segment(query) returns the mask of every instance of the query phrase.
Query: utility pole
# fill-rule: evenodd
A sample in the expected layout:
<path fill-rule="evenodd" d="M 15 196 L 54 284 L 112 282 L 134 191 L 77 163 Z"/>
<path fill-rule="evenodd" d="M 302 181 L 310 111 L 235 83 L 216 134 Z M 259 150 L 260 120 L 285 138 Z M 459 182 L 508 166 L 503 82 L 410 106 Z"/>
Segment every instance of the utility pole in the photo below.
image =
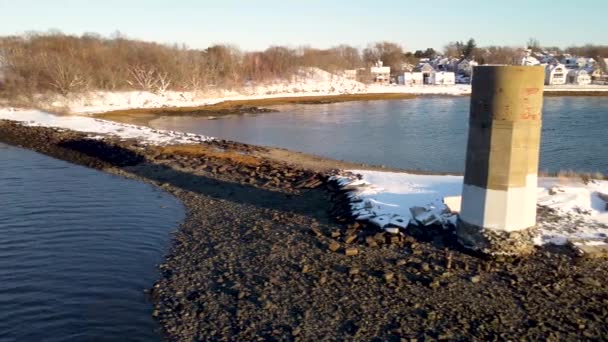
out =
<path fill-rule="evenodd" d="M 470 107 L 469 131 L 465 172 L 460 219 L 457 230 L 459 241 L 468 248 L 491 254 L 526 254 L 532 251 L 532 231 L 536 224 L 537 180 L 539 157 L 543 95 L 545 72 L 543 66 L 475 66 Z"/>

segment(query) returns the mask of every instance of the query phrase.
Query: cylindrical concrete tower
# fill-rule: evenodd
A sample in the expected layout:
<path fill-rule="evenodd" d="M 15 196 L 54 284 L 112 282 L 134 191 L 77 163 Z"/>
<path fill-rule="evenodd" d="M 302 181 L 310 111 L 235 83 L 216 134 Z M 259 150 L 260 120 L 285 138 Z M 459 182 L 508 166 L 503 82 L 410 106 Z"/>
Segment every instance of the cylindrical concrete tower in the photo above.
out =
<path fill-rule="evenodd" d="M 544 74 L 544 66 L 480 66 L 475 68 L 471 95 L 468 142 L 465 173 L 459 226 L 457 232 L 459 240 L 467 247 L 489 253 L 521 254 L 531 251 L 530 230 L 536 223 L 537 180 L 541 127 Z"/>

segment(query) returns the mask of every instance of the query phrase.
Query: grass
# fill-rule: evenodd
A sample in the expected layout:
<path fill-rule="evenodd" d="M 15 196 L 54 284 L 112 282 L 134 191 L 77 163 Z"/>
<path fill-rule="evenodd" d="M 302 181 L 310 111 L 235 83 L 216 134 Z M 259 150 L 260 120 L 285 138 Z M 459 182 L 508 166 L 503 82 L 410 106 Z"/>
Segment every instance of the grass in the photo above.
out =
<path fill-rule="evenodd" d="M 544 96 L 550 97 L 567 96 L 582 96 L 586 97 L 590 96 L 597 97 L 603 97 L 608 96 L 608 91 L 603 91 L 583 90 L 569 91 L 549 90 L 545 90 L 544 92 Z"/>
<path fill-rule="evenodd" d="M 390 100 L 415 98 L 417 96 L 411 94 L 389 93 L 379 93 L 375 94 L 355 94 L 333 95 L 306 96 L 296 97 L 284 97 L 242 100 L 230 100 L 210 105 L 186 107 L 141 108 L 128 109 L 112 111 L 98 114 L 99 117 L 110 119 L 115 117 L 145 114 L 160 115 L 224 115 L 241 113 L 251 108 L 289 104 L 321 104 L 356 101 Z"/>
<path fill-rule="evenodd" d="M 550 177 L 556 177 L 562 179 L 578 179 L 582 180 L 585 184 L 592 180 L 608 180 L 608 174 L 604 174 L 600 172 L 582 172 L 571 170 L 561 170 L 557 172 L 539 172 L 539 176 Z"/>
<path fill-rule="evenodd" d="M 225 150 L 219 150 L 216 148 L 203 145 L 188 145 L 184 144 L 182 145 L 178 145 L 162 146 L 157 148 L 157 151 L 162 154 L 177 155 L 186 156 L 192 158 L 212 158 L 229 160 L 235 163 L 256 167 L 260 165 L 260 159 L 240 152 Z"/>

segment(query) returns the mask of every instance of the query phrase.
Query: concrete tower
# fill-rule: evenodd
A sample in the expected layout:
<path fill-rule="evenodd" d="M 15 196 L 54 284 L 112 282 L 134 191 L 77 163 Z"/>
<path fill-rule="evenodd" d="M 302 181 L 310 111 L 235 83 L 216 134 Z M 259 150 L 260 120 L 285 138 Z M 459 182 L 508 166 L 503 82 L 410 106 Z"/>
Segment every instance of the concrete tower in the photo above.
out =
<path fill-rule="evenodd" d="M 475 68 L 471 96 L 468 143 L 460 220 L 457 232 L 459 239 L 465 246 L 489 253 L 521 254 L 531 251 L 530 229 L 536 225 L 537 180 L 538 169 L 544 80 L 545 72 L 543 66 L 481 66 Z"/>

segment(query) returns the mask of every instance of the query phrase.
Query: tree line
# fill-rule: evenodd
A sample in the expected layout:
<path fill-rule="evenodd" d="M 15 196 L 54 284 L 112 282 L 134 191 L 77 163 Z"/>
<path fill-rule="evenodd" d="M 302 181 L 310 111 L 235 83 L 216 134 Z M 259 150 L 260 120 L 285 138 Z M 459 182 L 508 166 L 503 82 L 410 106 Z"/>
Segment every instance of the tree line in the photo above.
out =
<path fill-rule="evenodd" d="M 306 46 L 295 48 L 280 46 L 272 46 L 263 51 L 244 51 L 233 45 L 219 44 L 203 49 L 192 49 L 182 45 L 167 45 L 130 39 L 118 34 L 109 39 L 95 34 L 76 36 L 54 32 L 48 33 L 31 33 L 27 35 L 0 37 L 0 96 L 30 95 L 42 93 L 55 93 L 64 95 L 91 90 L 138 90 L 161 92 L 168 90 L 191 91 L 204 91 L 211 87 L 227 88 L 238 87 L 248 83 L 290 78 L 304 67 L 316 67 L 331 72 L 339 72 L 346 69 L 366 68 L 381 60 L 394 71 L 400 71 L 408 64 L 416 64 L 421 57 L 432 58 L 439 54 L 430 48 L 423 51 L 407 52 L 398 44 L 390 42 L 377 42 L 360 49 L 347 45 L 340 45 L 325 50 Z M 516 64 L 521 53 L 521 49 L 509 47 L 498 47 L 477 48 L 474 39 L 464 42 L 456 42 L 446 45 L 443 52 L 445 56 L 459 58 L 475 58 L 486 63 Z M 583 46 L 568 49 L 578 54 L 606 53 L 606 46 Z"/>

